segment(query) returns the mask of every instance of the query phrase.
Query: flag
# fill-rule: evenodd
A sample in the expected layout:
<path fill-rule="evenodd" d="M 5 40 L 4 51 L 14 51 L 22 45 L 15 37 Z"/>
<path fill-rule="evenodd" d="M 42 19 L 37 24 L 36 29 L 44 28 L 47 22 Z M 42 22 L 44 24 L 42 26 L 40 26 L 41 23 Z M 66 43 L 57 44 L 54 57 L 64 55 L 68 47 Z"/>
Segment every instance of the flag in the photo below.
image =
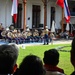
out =
<path fill-rule="evenodd" d="M 57 0 L 57 4 L 62 8 L 64 8 L 64 13 L 66 21 L 68 24 L 70 21 L 70 11 L 68 5 L 67 0 Z"/>
<path fill-rule="evenodd" d="M 17 12 L 18 0 L 11 0 L 13 1 L 12 4 L 12 9 L 11 14 L 13 17 L 15 24 L 17 21 Z"/>
<path fill-rule="evenodd" d="M 67 0 L 64 0 L 64 13 L 66 21 L 68 24 L 70 21 L 70 11 L 68 5 Z"/>
<path fill-rule="evenodd" d="M 64 0 L 57 0 L 57 2 L 56 2 L 60 7 L 64 8 Z"/>

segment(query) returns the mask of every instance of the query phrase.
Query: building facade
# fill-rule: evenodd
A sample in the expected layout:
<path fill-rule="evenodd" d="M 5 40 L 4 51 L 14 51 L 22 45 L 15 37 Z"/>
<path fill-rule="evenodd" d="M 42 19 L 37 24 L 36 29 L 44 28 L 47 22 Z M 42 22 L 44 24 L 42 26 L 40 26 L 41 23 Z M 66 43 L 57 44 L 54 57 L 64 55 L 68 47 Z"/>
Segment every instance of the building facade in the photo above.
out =
<path fill-rule="evenodd" d="M 55 28 L 58 29 L 62 29 L 61 20 L 62 22 L 62 8 L 56 4 L 56 1 L 58 0 L 46 0 L 46 7 L 45 6 L 44 2 L 45 0 L 19 0 L 18 9 L 17 7 L 18 11 L 18 16 L 17 23 L 15 25 L 16 28 L 20 28 L 24 29 L 24 25 L 25 24 L 26 26 L 25 27 L 28 26 L 29 26 L 30 29 L 35 28 L 40 29 L 38 28 L 42 29 L 40 28 L 44 29 L 44 25 L 47 25 L 49 30 L 50 28 L 51 30 L 52 21 L 54 20 L 56 24 L 55 23 Z M 11 14 L 12 4 L 12 0 L 0 0 L 0 24 L 1 22 L 4 28 L 5 28 L 10 26 L 13 22 L 13 20 Z M 71 22 L 74 26 L 75 22 L 75 1 L 73 0 L 68 0 L 69 7 L 71 12 Z M 65 20 L 64 19 L 64 24 L 66 24 Z M 46 10 L 44 9 L 46 8 Z"/>

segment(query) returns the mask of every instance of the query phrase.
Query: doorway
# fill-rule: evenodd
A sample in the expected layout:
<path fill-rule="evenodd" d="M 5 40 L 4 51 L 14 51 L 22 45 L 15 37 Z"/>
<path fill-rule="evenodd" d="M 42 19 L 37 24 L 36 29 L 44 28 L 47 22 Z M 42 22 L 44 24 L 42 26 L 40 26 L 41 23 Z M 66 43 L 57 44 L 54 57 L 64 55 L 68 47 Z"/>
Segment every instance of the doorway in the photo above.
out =
<path fill-rule="evenodd" d="M 32 28 L 39 28 L 40 20 L 40 5 L 33 5 L 32 8 Z"/>
<path fill-rule="evenodd" d="M 55 22 L 55 7 L 51 7 L 51 12 L 50 10 L 51 14 L 51 18 L 50 25 L 50 29 L 52 26 L 52 21 L 54 20 Z"/>

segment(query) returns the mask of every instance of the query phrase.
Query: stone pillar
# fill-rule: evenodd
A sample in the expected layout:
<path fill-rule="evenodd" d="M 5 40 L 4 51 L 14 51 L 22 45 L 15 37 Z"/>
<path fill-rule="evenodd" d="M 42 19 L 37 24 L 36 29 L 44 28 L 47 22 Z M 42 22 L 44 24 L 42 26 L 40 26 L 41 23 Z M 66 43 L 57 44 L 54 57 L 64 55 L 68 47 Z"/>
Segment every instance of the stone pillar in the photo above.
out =
<path fill-rule="evenodd" d="M 64 8 L 62 8 L 62 19 L 61 26 L 62 24 L 61 28 L 63 29 L 61 29 L 63 33 L 64 31 Z"/>
<path fill-rule="evenodd" d="M 23 0 L 24 6 L 24 18 L 23 25 L 23 29 L 26 30 L 26 6 L 27 0 Z"/>
<path fill-rule="evenodd" d="M 47 21 L 47 0 L 44 0 L 44 29 L 46 29 Z"/>

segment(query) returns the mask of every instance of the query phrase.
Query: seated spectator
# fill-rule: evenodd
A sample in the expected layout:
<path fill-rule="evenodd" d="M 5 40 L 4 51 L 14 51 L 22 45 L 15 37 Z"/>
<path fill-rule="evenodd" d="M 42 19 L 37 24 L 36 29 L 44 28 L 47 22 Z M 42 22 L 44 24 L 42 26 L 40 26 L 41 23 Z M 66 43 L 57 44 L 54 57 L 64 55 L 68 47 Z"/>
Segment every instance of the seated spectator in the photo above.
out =
<path fill-rule="evenodd" d="M 43 64 L 39 57 L 38 57 L 34 55 L 29 55 L 25 57 L 20 65 L 19 70 L 19 75 L 45 75 L 45 71 L 43 67 Z"/>
<path fill-rule="evenodd" d="M 75 75 L 75 36 L 72 42 L 72 46 L 70 54 L 71 54 L 71 59 L 70 57 L 71 61 L 71 62 L 74 68 L 74 72 L 70 75 Z"/>
<path fill-rule="evenodd" d="M 6 45 L 0 45 L 0 75 L 8 75 L 9 74 L 10 75 L 14 73 L 16 71 L 17 67 L 16 60 L 17 62 L 18 52 L 18 47 L 17 49 L 16 45 L 12 44 L 13 45 L 8 45 L 4 44 Z"/>
<path fill-rule="evenodd" d="M 49 72 L 56 72 L 56 73 L 60 72 L 60 73 L 64 73 L 64 70 L 56 66 L 58 65 L 59 62 L 59 54 L 58 51 L 56 49 L 50 49 L 50 50 L 44 52 L 44 58 L 43 58 L 43 61 L 44 61 L 44 67 L 45 67 L 46 71 L 49 71 Z M 51 74 L 51 75 L 59 75 L 59 74 Z M 46 72 L 47 73 L 47 72 Z M 48 75 L 48 74 L 47 75 Z M 61 75 L 62 75 L 62 74 Z"/>

